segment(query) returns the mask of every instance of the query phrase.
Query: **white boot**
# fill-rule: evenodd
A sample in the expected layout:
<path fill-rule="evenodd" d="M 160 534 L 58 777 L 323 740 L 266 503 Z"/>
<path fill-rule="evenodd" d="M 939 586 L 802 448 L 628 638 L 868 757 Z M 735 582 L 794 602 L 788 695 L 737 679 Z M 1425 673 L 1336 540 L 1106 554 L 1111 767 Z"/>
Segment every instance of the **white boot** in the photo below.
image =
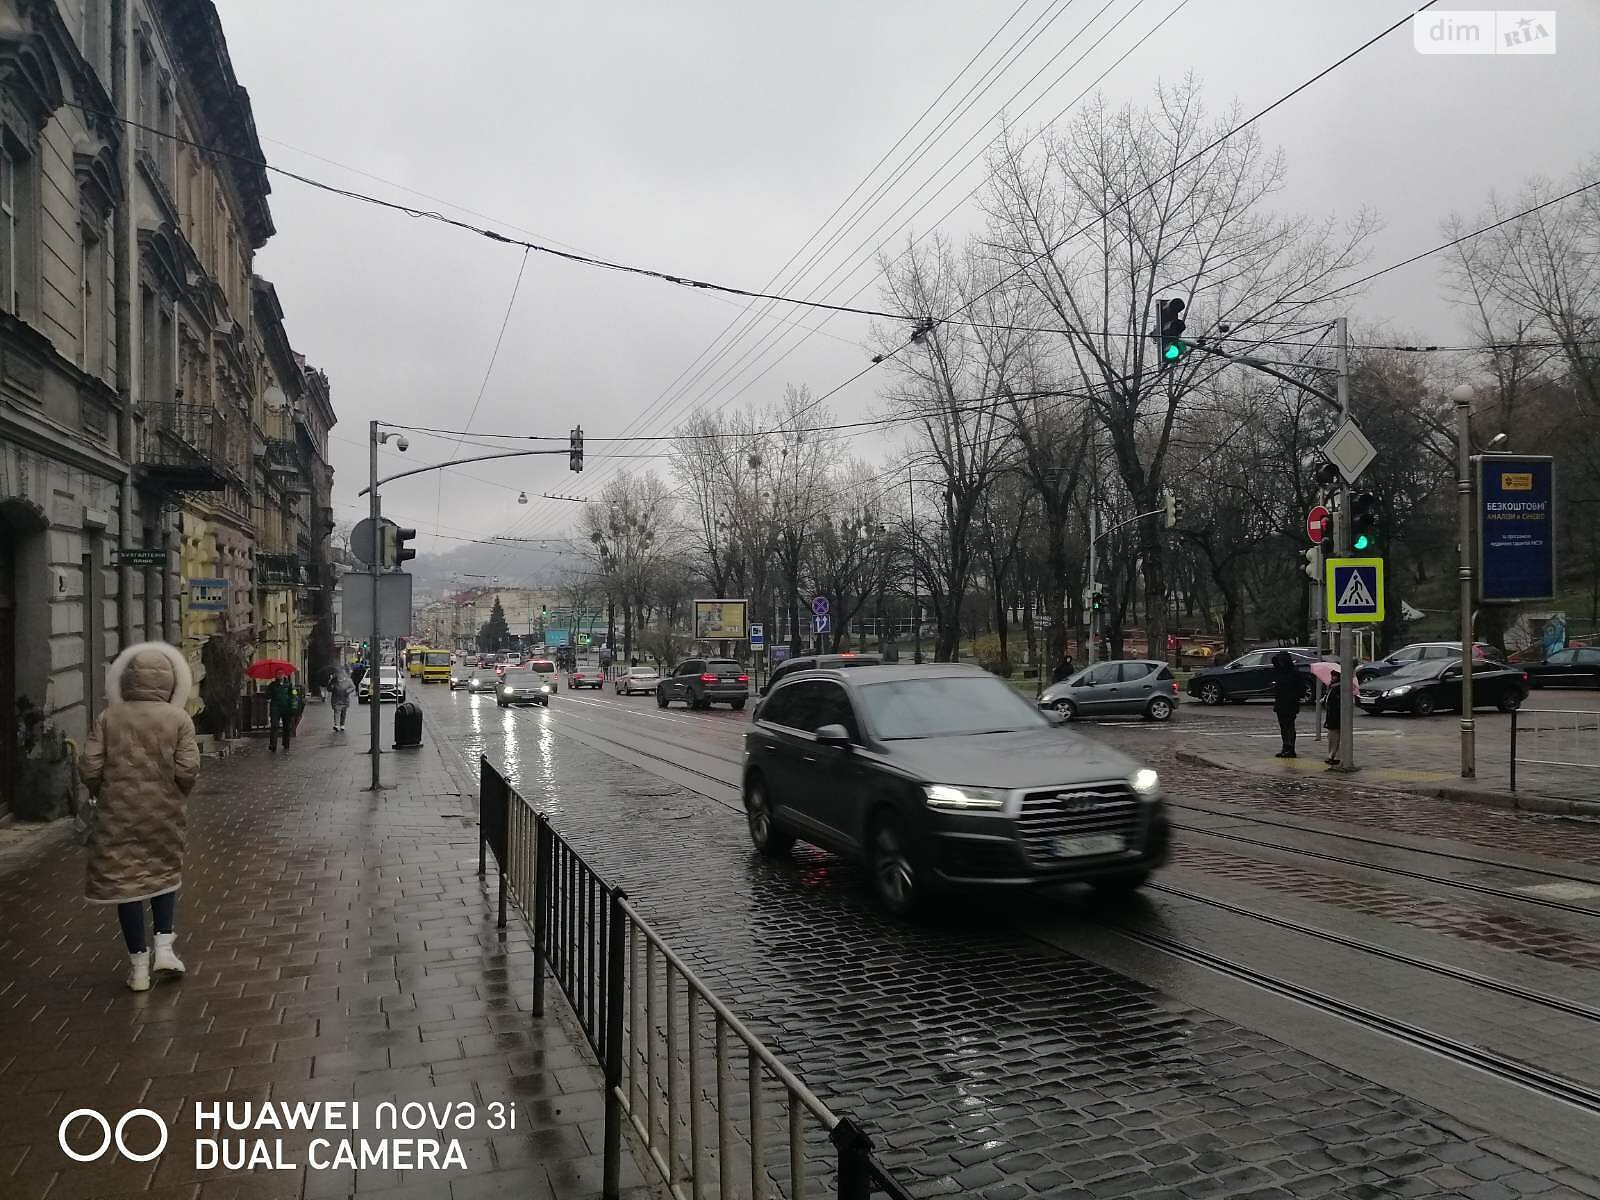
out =
<path fill-rule="evenodd" d="M 126 982 L 129 989 L 136 992 L 148 991 L 151 986 L 150 967 L 151 953 L 147 950 L 129 953 L 130 972 Z"/>
<path fill-rule="evenodd" d="M 155 933 L 154 955 L 151 970 L 156 973 L 166 972 L 181 975 L 185 973 L 185 966 L 175 953 L 173 948 L 175 933 Z"/>

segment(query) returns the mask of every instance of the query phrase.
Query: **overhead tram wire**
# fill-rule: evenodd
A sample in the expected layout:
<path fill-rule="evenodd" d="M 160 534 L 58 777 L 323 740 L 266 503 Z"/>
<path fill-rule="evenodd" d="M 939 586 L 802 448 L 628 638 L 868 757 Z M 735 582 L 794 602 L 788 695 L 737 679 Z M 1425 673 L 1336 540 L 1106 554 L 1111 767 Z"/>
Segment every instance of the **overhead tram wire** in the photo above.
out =
<path fill-rule="evenodd" d="M 1005 20 L 900 136 L 823 222 L 774 274 L 765 286 L 785 289 L 798 283 L 816 262 L 819 256 L 830 251 L 843 233 L 848 231 L 858 221 L 862 206 L 858 206 L 844 226 L 830 235 L 826 243 L 782 283 L 778 284 L 780 277 L 827 228 L 830 223 L 935 108 L 1009 25 L 1025 5 L 1025 0 Z M 727 343 L 696 371 L 695 366 L 739 323 L 737 318 L 722 330 L 713 340 L 656 398 L 624 428 L 624 434 L 637 427 L 664 403 L 673 406 L 732 350 L 760 317 L 772 308 L 770 301 L 761 311 L 734 334 Z M 1016 58 L 1005 59 L 1038 25 L 1045 13 L 1041 13 L 1001 54 L 1001 60 L 983 72 L 979 79 L 980 84 L 997 70 L 1004 72 Z M 967 111 L 959 107 L 972 93 L 974 85 L 956 102 L 958 110 L 941 118 L 914 148 L 914 152 L 927 145 L 930 138 L 942 136 L 943 130 Z M 902 178 L 912 159 L 875 186 L 863 204 L 876 203 L 877 198 Z M 606 482 L 607 474 L 603 472 L 589 482 L 590 489 L 597 488 Z M 1053 7 L 1064 12 L 1064 5 L 1058 0 L 1056 4 L 1047 6 L 1046 13 Z M 1038 36 L 1036 32 L 1026 45 L 1031 46 Z M 694 374 L 688 380 L 683 379 L 693 370 Z M 824 332 L 819 326 L 813 332 Z M 535 519 L 531 512 L 526 519 Z M 1064 0 L 1069 5 L 1073 0 Z"/>
<path fill-rule="evenodd" d="M 1157 32 L 1174 16 L 1186 6 L 1189 0 L 1180 0 L 1177 4 L 1158 22 L 1125 50 L 1090 83 L 1085 89 L 1057 114 L 1053 120 L 1058 120 L 1090 90 L 1106 77 L 1107 75 L 1124 61 L 1146 41 Z M 789 346 L 759 373 L 745 383 L 735 392 L 726 398 L 712 412 L 721 412 L 728 404 L 737 399 L 768 374 L 773 369 L 803 344 L 806 339 L 802 338 Z M 978 193 L 985 184 L 981 183 L 948 210 L 931 226 L 913 240 L 910 246 L 900 252 L 891 263 L 902 258 L 918 243 L 941 224 L 960 207 Z M 887 245 L 887 239 L 873 248 L 853 269 L 841 278 L 847 278 L 856 271 L 860 270 L 864 266 Z M 955 180 L 953 179 L 948 180 L 940 187 L 911 214 L 911 220 L 917 215 Z M 861 284 L 852 295 L 857 297 L 882 274 L 881 268 Z M 1067 72 L 1063 72 L 1050 86 L 1046 91 L 1032 101 L 1021 111 L 1025 112 L 1029 109 L 1060 82 Z M 883 228 L 887 221 L 880 223 L 870 236 L 856 247 L 857 252 L 867 245 Z M 1103 41 L 1117 27 L 1113 25 L 1112 30 L 1108 30 L 1098 41 L 1085 52 L 1085 56 Z M 969 159 L 959 170 L 963 171 L 984 153 L 980 150 L 978 154 Z M 887 353 L 882 357 L 887 358 L 892 357 L 906 347 L 903 345 Z M 935 176 L 931 176 L 916 191 L 920 191 L 937 178 L 937 171 Z M 803 411 L 810 411 L 822 402 L 821 397 Z M 826 324 L 831 316 L 823 318 L 819 323 L 819 327 Z M 1083 55 L 1068 68 L 1068 72 L 1081 61 Z M 1130 9 L 1117 24 L 1121 23 L 1134 10 Z M 941 164 L 940 170 L 949 163 L 950 159 L 946 158 L 945 164 Z M 904 322 L 908 318 L 902 317 L 900 322 Z M 963 146 L 970 144 L 971 138 Z M 902 227 L 906 222 L 901 222 Z M 904 209 L 904 204 L 900 207 Z M 833 392 L 827 394 L 831 396 Z"/>
<path fill-rule="evenodd" d="M 1076 42 L 1095 20 L 1110 7 L 1114 0 L 1107 0 L 1106 4 L 1102 6 L 1068 42 L 1058 50 L 1019 88 L 1009 97 L 1004 105 L 987 119 L 980 128 L 971 135 L 935 169 L 933 173 L 913 190 L 910 197 L 903 201 L 900 205 L 890 216 L 879 222 L 878 226 L 846 256 L 846 261 L 861 253 L 885 227 L 893 219 L 927 187 L 938 180 L 940 174 L 959 153 L 968 146 L 989 127 L 996 118 L 1028 88 L 1049 65 L 1055 61 Z M 1145 0 L 1135 0 L 1133 5 L 1081 55 L 1062 72 L 1037 96 L 1023 108 L 1024 113 L 1030 109 L 1052 90 L 1096 48 L 1145 2 Z M 812 290 L 809 294 L 813 296 L 823 294 L 836 285 L 837 281 L 847 278 L 858 271 L 870 261 L 873 256 L 880 252 L 887 243 L 887 238 L 867 253 L 863 259 L 850 267 L 841 277 L 840 272 L 846 265 L 842 263 L 826 276 L 823 283 Z M 747 381 L 732 395 L 728 397 L 712 411 L 716 412 L 726 408 L 727 404 L 736 399 L 767 374 L 780 362 L 808 339 L 803 337 L 790 346 L 771 363 L 755 376 Z M 724 371 L 710 386 L 702 391 L 701 396 L 694 401 L 694 407 L 691 412 L 696 410 L 706 404 L 715 394 L 719 387 L 732 386 L 724 383 L 730 372 Z M 745 352 L 735 364 L 737 366 L 749 358 L 751 354 L 755 352 L 772 339 L 774 331 L 769 330 L 756 344 Z M 1119 63 L 1151 34 L 1147 33 L 1107 69 L 1100 78 Z M 859 209 L 853 219 L 840 233 L 846 232 L 857 225 L 862 215 Z M 933 197 L 928 198 L 912 213 L 913 217 L 924 209 L 932 201 Z M 961 170 L 964 170 L 983 153 L 980 149 L 979 153 L 962 166 Z M 855 295 L 859 295 L 872 282 L 870 278 L 862 287 L 858 288 Z M 935 197 L 952 181 L 948 181 L 933 193 Z M 922 157 L 926 150 L 924 150 L 907 166 L 912 165 Z M 1189 0 L 1180 0 L 1180 4 L 1173 11 L 1174 13 Z M 826 317 L 819 323 L 819 327 L 827 323 Z M 835 235 L 835 243 L 839 235 Z"/>

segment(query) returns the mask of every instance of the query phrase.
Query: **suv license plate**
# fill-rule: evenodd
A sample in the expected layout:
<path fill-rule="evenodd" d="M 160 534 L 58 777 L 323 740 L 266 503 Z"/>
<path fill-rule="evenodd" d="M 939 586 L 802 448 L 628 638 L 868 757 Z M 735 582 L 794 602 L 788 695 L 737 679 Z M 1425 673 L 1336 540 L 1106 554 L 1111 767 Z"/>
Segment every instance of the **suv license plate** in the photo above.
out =
<path fill-rule="evenodd" d="M 1125 841 L 1121 835 L 1106 834 L 1080 837 L 1057 837 L 1053 840 L 1051 848 L 1054 856 L 1060 858 L 1100 855 L 1122 852 L 1125 848 Z"/>

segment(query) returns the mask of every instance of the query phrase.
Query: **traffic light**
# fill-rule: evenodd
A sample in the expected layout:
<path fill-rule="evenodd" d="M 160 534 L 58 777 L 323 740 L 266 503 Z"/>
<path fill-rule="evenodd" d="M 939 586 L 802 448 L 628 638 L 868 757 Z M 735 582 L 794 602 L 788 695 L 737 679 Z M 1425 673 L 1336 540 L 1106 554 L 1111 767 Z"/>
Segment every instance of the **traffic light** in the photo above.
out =
<path fill-rule="evenodd" d="M 385 569 L 395 569 L 402 563 L 416 558 L 417 551 L 405 544 L 417 536 L 417 530 L 390 525 L 383 525 L 381 536 L 380 565 Z"/>
<path fill-rule="evenodd" d="M 1352 494 L 1349 522 L 1351 550 L 1357 552 L 1367 551 L 1375 547 L 1377 516 L 1377 498 L 1371 491 Z"/>
<path fill-rule="evenodd" d="M 1305 576 L 1314 583 L 1319 583 L 1322 579 L 1322 553 L 1320 547 L 1314 546 L 1303 551 L 1304 564 L 1303 569 Z"/>
<path fill-rule="evenodd" d="M 1157 332 L 1162 363 L 1176 363 L 1188 350 L 1190 345 L 1181 338 L 1186 326 L 1180 314 L 1186 309 L 1183 299 L 1157 300 Z"/>
<path fill-rule="evenodd" d="M 573 472 L 583 472 L 583 432 L 580 425 L 570 430 L 569 469 Z"/>
<path fill-rule="evenodd" d="M 1104 603 L 1104 592 L 1096 591 L 1091 594 L 1091 610 L 1095 612 L 1099 612 L 1103 609 Z"/>

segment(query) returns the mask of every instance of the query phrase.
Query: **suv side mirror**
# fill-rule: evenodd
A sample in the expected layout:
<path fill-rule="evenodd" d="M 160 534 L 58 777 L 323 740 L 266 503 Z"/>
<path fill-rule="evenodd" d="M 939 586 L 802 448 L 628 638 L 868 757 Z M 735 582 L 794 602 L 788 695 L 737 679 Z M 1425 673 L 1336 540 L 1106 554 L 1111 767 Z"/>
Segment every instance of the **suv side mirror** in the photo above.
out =
<path fill-rule="evenodd" d="M 818 743 L 842 749 L 848 749 L 851 744 L 850 736 L 845 727 L 839 724 L 828 724 L 818 728 L 815 735 Z"/>

